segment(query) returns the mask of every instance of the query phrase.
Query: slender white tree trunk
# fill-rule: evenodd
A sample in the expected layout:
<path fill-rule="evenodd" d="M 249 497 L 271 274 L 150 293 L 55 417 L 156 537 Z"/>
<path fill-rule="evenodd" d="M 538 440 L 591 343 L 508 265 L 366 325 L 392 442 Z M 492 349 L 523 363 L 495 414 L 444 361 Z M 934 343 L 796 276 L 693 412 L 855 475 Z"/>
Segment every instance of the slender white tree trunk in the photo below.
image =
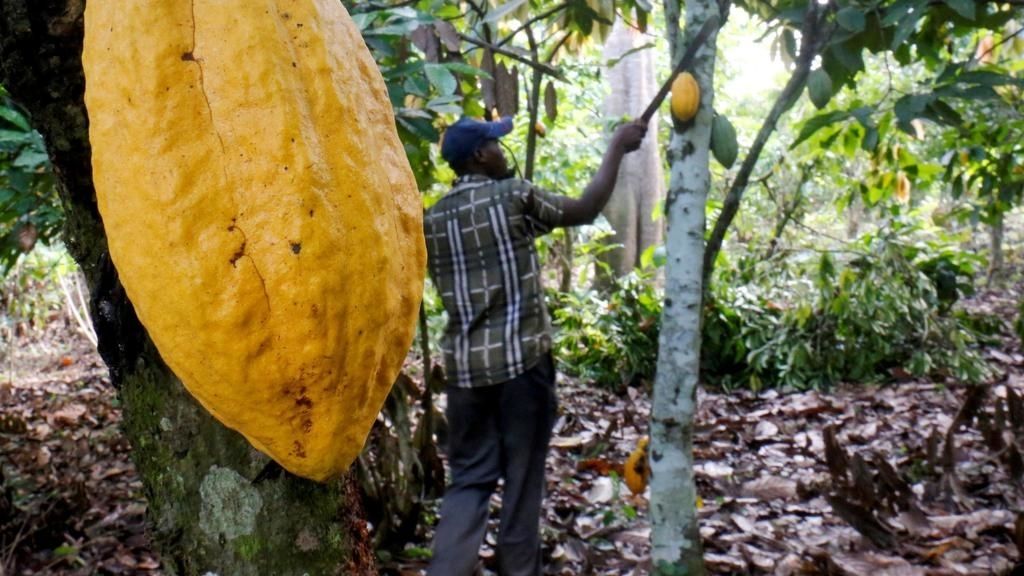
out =
<path fill-rule="evenodd" d="M 665 300 L 651 422 L 651 494 L 652 558 L 657 572 L 704 575 L 701 540 L 698 528 L 692 447 L 693 422 L 697 407 L 696 395 L 699 378 L 702 300 L 702 265 L 704 252 L 705 204 L 710 184 L 709 149 L 713 104 L 713 83 L 717 30 L 697 54 L 693 72 L 701 88 L 702 96 L 699 112 L 690 125 L 674 131 L 669 145 L 670 181 L 666 204 L 667 220 L 667 255 Z M 687 25 L 685 38 L 692 38 L 708 19 L 720 16 L 715 0 L 688 0 L 686 6 Z M 679 40 L 680 0 L 665 0 L 667 30 L 674 61 L 680 59 L 687 45 Z M 658 570 L 666 564 L 676 567 L 674 571 Z"/>
<path fill-rule="evenodd" d="M 663 236 L 663 223 L 654 221 L 652 215 L 657 204 L 664 198 L 665 190 L 657 130 L 651 130 L 638 151 L 624 157 L 618 176 L 615 189 L 603 212 L 615 232 L 613 242 L 622 246 L 609 252 L 602 258 L 618 277 L 626 274 L 639 264 L 640 257 L 649 246 L 660 243 Z M 605 44 L 604 57 L 606 61 L 618 61 L 607 69 L 606 76 L 610 91 L 604 103 L 604 113 L 608 118 L 639 117 L 659 89 L 655 81 L 653 47 L 624 56 L 629 51 L 648 42 L 647 38 L 640 32 L 618 20 Z M 650 125 L 656 128 L 659 120 L 655 115 Z"/>

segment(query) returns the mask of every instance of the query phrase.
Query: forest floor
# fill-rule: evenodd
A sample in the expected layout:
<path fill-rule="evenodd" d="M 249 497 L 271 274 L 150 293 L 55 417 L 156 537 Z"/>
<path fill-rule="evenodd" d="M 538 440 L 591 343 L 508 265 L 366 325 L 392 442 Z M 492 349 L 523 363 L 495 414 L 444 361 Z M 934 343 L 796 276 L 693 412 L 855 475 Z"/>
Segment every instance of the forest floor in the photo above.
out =
<path fill-rule="evenodd" d="M 858 575 L 1019 574 L 1024 535 L 1024 389 L 1024 361 L 1019 342 L 1010 337 L 985 351 L 998 375 L 981 387 L 913 380 L 891 385 L 844 385 L 828 392 L 701 392 L 695 440 L 701 528 L 709 571 L 715 574 L 841 574 Z M 160 561 L 146 534 L 144 497 L 119 425 L 119 405 L 98 355 L 67 319 L 56 316 L 44 329 L 20 335 L 8 348 L 0 376 L 0 574 L 161 574 Z M 633 496 L 619 479 L 623 463 L 646 429 L 650 405 L 645 392 L 629 387 L 617 394 L 560 376 L 561 413 L 548 463 L 549 492 L 544 511 L 544 549 L 547 574 L 637 575 L 650 573 L 647 496 Z M 382 563 L 383 574 L 420 574 L 430 532 L 406 554 Z M 980 296 L 969 305 L 1009 323 L 1017 293 Z M 485 566 L 493 567 L 493 529 L 482 552 Z"/>

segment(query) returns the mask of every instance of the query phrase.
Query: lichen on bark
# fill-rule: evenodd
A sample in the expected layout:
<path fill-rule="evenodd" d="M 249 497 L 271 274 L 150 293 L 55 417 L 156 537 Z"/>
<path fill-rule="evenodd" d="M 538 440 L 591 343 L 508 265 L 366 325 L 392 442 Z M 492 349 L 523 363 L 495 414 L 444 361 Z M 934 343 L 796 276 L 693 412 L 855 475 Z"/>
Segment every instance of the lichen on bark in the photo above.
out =
<path fill-rule="evenodd" d="M 200 514 L 200 528 L 209 537 L 231 541 L 241 536 L 248 536 L 254 532 L 257 518 L 263 506 L 263 502 L 259 493 L 247 479 L 231 469 L 213 465 L 200 484 L 201 509 Z"/>

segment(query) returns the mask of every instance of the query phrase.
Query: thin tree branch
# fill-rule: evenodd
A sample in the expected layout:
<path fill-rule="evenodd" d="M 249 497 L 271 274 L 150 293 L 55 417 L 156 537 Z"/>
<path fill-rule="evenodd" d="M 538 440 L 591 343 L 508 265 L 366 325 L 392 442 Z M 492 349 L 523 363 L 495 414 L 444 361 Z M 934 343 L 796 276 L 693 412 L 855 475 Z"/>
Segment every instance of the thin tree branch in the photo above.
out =
<path fill-rule="evenodd" d="M 987 49 L 982 54 L 977 54 L 970 59 L 967 64 L 967 68 L 971 66 L 975 63 L 983 59 L 997 48 L 1021 34 L 1024 30 L 1024 26 L 1013 33 L 1005 37 L 997 43 Z M 1023 1 L 1021 5 L 1024 5 Z"/>
<path fill-rule="evenodd" d="M 795 217 L 804 200 L 804 195 L 803 190 L 809 176 L 808 170 L 806 168 L 801 171 L 801 178 L 798 184 L 792 201 L 788 203 L 782 201 L 781 210 L 782 214 L 780 219 L 777 223 L 775 228 L 766 253 L 764 259 L 769 259 L 775 254 L 778 247 L 778 243 L 786 227 Z M 767 181 L 761 183 L 773 198 L 775 202 L 774 196 Z"/>
<path fill-rule="evenodd" d="M 738 211 L 742 198 L 761 153 L 782 115 L 788 110 L 804 88 L 812 64 L 815 58 L 824 47 L 832 33 L 835 25 L 824 26 L 825 17 L 831 8 L 826 9 L 815 2 L 809 2 L 801 33 L 801 47 L 794 72 L 772 107 L 728 191 L 721 212 L 707 243 L 704 264 L 704 287 L 709 287 L 715 261 L 721 249 L 724 238 Z"/>
<path fill-rule="evenodd" d="M 543 78 L 543 73 L 540 69 L 534 68 L 528 101 L 529 109 L 529 120 L 526 157 L 526 163 L 524 174 L 526 180 L 532 180 L 534 170 L 537 148 L 537 135 L 536 126 L 539 115 L 539 104 L 541 93 L 541 85 Z M 526 32 L 533 61 L 539 61 L 538 46 L 531 27 L 527 27 Z"/>
<path fill-rule="evenodd" d="M 527 29 L 535 23 L 539 21 L 547 18 L 569 7 L 569 3 L 566 2 L 529 19 L 520 26 L 508 34 L 507 36 L 496 43 L 496 47 L 501 47 L 508 43 L 517 35 L 521 32 Z"/>
<path fill-rule="evenodd" d="M 547 75 L 560 79 L 565 79 L 559 70 L 545 63 L 533 60 L 530 58 L 508 49 L 499 47 L 492 44 L 468 35 L 464 33 L 459 33 L 459 37 L 465 41 L 482 48 L 489 48 L 494 52 L 511 58 Z"/>
<path fill-rule="evenodd" d="M 546 63 L 550 65 L 554 62 L 554 60 L 557 55 L 558 51 L 562 48 L 572 35 L 572 31 L 566 31 L 560 40 L 556 42 L 554 46 L 548 54 L 546 58 Z"/>

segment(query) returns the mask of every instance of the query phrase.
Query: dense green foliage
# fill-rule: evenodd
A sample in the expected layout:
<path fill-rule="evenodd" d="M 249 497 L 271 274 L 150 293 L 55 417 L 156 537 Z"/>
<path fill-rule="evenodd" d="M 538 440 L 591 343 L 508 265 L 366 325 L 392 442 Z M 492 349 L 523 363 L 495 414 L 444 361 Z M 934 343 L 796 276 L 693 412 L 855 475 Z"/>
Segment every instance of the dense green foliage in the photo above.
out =
<path fill-rule="evenodd" d="M 846 252 L 824 252 L 811 258 L 740 262 L 728 282 L 718 282 L 706 305 L 702 367 L 707 383 L 726 387 L 747 386 L 756 389 L 766 386 L 822 387 L 845 381 L 850 382 L 902 379 L 912 376 L 947 376 L 957 380 L 978 381 L 986 374 L 984 364 L 973 347 L 976 334 L 949 308 L 962 293 L 969 293 L 981 260 L 944 242 L 922 238 L 917 226 L 898 219 L 875 232 L 865 234 L 849 245 Z"/>
<path fill-rule="evenodd" d="M 977 335 L 969 318 L 951 308 L 960 297 L 974 292 L 974 279 L 984 263 L 981 257 L 959 250 L 949 237 L 903 218 L 895 218 L 886 225 L 851 242 L 842 250 L 808 254 L 785 254 L 766 260 L 752 254 L 724 271 L 705 304 L 702 365 L 703 383 L 716 387 L 750 387 L 825 388 L 841 382 L 890 381 L 922 376 L 947 377 L 961 381 L 980 381 L 988 372 L 976 349 Z M 565 371 L 610 386 L 654 378 L 661 299 L 652 286 L 650 272 L 639 271 L 618 280 L 609 292 L 586 290 L 557 295 L 554 316 L 558 332 L 555 349 Z"/>
<path fill-rule="evenodd" d="M 659 320 L 661 312 L 661 296 L 654 290 L 651 271 L 637 270 L 629 275 L 616 279 L 608 290 L 586 289 L 568 293 L 553 293 L 553 323 L 556 329 L 554 345 L 560 368 L 567 373 L 611 387 L 651 380 L 656 366 Z"/>
<path fill-rule="evenodd" d="M 41 136 L 30 126 L 28 118 L 10 99 L 0 87 L 0 278 L 6 275 L 22 253 L 30 252 L 37 242 L 49 243 L 56 238 L 62 223 L 63 214 L 55 188 L 49 162 Z"/>

